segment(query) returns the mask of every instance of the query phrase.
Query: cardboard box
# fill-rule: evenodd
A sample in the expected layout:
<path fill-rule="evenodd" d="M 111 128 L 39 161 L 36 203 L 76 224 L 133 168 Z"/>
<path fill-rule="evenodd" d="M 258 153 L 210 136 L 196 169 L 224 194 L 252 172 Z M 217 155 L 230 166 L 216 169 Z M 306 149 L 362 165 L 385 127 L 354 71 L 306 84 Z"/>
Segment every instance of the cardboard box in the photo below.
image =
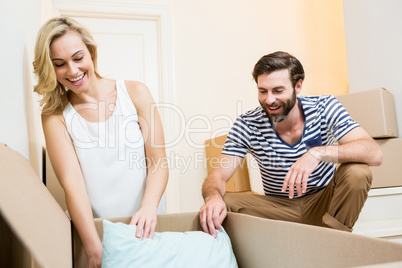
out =
<path fill-rule="evenodd" d="M 383 153 L 383 162 L 381 166 L 371 167 L 370 168 L 373 174 L 372 188 L 393 187 L 398 186 L 402 186 L 402 139 L 398 138 L 394 138 L 390 139 L 385 139 L 375 140 L 380 147 Z"/>
<path fill-rule="evenodd" d="M 7 228 L 1 228 L 2 231 L 8 228 L 12 231 L 12 237 L 2 232 L 0 240 L 0 252 L 9 252 L 4 257 L 2 253 L 0 260 L 8 265 L 0 264 L 0 267 L 16 267 L 13 260 L 25 257 L 26 253 L 16 250 L 7 251 L 11 243 L 18 241 L 41 267 L 72 267 L 72 255 L 71 222 L 33 170 L 26 159 L 20 154 L 0 143 L 0 212 L 3 223 L 7 224 Z M 2 237 L 10 237 L 5 239 Z"/>
<path fill-rule="evenodd" d="M 352 119 L 359 123 L 368 133 L 371 137 L 375 138 L 398 137 L 396 115 L 394 102 L 392 94 L 384 88 L 375 89 L 342 95 L 336 97 L 349 113 L 351 115 Z"/>
<path fill-rule="evenodd" d="M 16 267 L 14 261 L 19 259 L 28 254 L 33 258 L 38 267 L 53 268 L 74 267 L 78 268 L 85 267 L 85 255 L 79 238 L 66 215 L 53 197 L 37 176 L 25 158 L 20 154 L 0 143 L 0 267 Z M 388 262 L 402 262 L 402 244 L 357 235 L 325 228 L 288 222 L 268 220 L 241 214 L 229 213 L 223 225 L 231 240 L 234 252 L 240 267 L 346 267 L 376 264 L 380 264 L 386 267 Z M 197 211 L 193 213 L 158 215 L 157 231 L 180 231 L 201 230 Z M 100 237 L 102 237 L 102 219 L 95 219 L 95 224 Z M 113 221 L 129 222 L 130 217 L 109 219 Z M 13 248 L 9 241 L 19 241 L 21 247 Z M 32 267 L 28 265 L 23 267 Z"/>
<path fill-rule="evenodd" d="M 46 150 L 44 150 L 45 158 L 45 164 L 44 162 L 45 168 L 46 186 L 54 198 L 59 204 L 63 210 L 63 211 L 67 211 L 67 206 L 65 200 L 65 195 L 64 191 L 57 178 L 54 171 L 48 154 Z"/>
<path fill-rule="evenodd" d="M 247 162 L 245 157 L 238 168 L 230 179 L 226 185 L 226 192 L 242 192 L 251 190 L 248 171 Z M 215 168 L 219 165 L 218 159 L 220 154 L 222 150 L 227 137 L 227 135 L 223 135 L 210 140 L 206 140 L 205 145 L 206 150 L 207 164 L 208 174 L 212 172 L 214 168 Z"/>

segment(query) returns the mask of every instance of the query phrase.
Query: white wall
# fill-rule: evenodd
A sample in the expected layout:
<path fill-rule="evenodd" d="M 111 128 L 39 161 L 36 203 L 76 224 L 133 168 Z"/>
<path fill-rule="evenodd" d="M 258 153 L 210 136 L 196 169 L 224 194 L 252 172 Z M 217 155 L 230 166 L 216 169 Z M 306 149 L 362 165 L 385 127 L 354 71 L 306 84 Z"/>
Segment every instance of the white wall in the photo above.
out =
<path fill-rule="evenodd" d="M 170 4 L 172 8 L 172 24 L 175 67 L 176 103 L 184 118 L 177 118 L 176 124 L 185 131 L 185 135 L 180 137 L 175 156 L 170 156 L 170 168 L 178 171 L 179 206 L 168 210 L 168 212 L 198 211 L 203 202 L 201 195 L 201 186 L 206 174 L 204 141 L 214 136 L 227 133 L 238 114 L 254 108 L 258 105 L 256 87 L 250 74 L 255 63 L 262 55 L 278 50 L 288 51 L 300 59 L 307 73 L 303 91 L 304 95 L 325 94 L 343 94 L 348 92 L 342 0 L 327 1 L 305 0 L 254 0 L 246 1 L 218 0 L 191 1 L 185 0 L 149 0 Z M 38 147 L 41 137 L 34 125 L 33 130 L 29 131 L 27 122 L 38 120 L 39 114 L 29 113 L 30 120 L 25 111 L 36 108 L 24 105 L 26 92 L 32 89 L 33 79 L 30 75 L 32 71 L 33 49 L 36 34 L 40 24 L 53 12 L 51 0 L 33 1 L 26 0 L 14 1 L 2 1 L 0 32 L 8 41 L 1 44 L 0 86 L 1 90 L 0 141 L 6 143 L 28 157 L 30 153 L 30 144 L 36 143 L 31 151 Z M 29 135 L 33 141 L 28 143 Z"/>
<path fill-rule="evenodd" d="M 357 92 L 382 87 L 390 91 L 393 95 L 395 103 L 399 137 L 402 137 L 402 81 L 401 77 L 402 71 L 402 19 L 401 15 L 402 7 L 402 1 L 398 0 L 344 0 L 345 31 L 346 35 L 348 71 L 350 92 Z"/>
<path fill-rule="evenodd" d="M 0 31 L 2 38 L 0 53 L 1 62 L 0 69 L 0 88 L 1 92 L 0 105 L 1 109 L 0 118 L 1 133 L 0 131 L 0 141 L 7 144 L 14 149 L 18 151 L 28 158 L 28 136 L 26 123 L 25 98 L 25 75 L 27 71 L 28 51 L 32 49 L 32 35 L 29 39 L 29 32 L 34 30 L 39 23 L 38 11 L 30 13 L 36 9 L 35 3 L 40 1 L 23 2 L 32 6 L 25 9 L 21 9 L 21 1 L 6 1 L 1 3 L 0 14 Z"/>
<path fill-rule="evenodd" d="M 201 186 L 206 175 L 204 141 L 217 133 L 226 134 L 238 114 L 254 108 L 258 105 L 256 84 L 252 81 L 251 72 L 255 64 L 261 56 L 279 50 L 289 51 L 299 58 L 305 67 L 306 77 L 303 91 L 304 95 L 325 94 L 344 94 L 348 92 L 348 87 L 342 1 L 290 0 L 279 1 L 273 0 L 252 0 L 246 1 L 218 0 L 191 1 L 185 0 L 165 0 L 160 2 L 171 4 L 172 9 L 176 96 L 176 104 L 186 118 L 178 124 L 189 134 L 181 139 L 176 151 L 179 156 L 171 161 L 170 169 L 179 169 L 179 208 L 174 208 L 182 212 L 189 211 L 197 211 L 203 203 L 201 195 Z M 182 162 L 188 164 L 187 169 Z"/>
<path fill-rule="evenodd" d="M 40 167 L 41 163 L 41 142 L 39 129 L 40 125 L 39 111 L 36 96 L 33 92 L 33 79 L 32 65 L 36 35 L 47 9 L 51 4 L 43 0 L 17 0 L 15 1 L 10 0 L 6 1 L 2 1 L 0 9 L 0 35 L 2 36 L 0 46 L 0 142 L 6 144 L 26 157 L 31 163 L 38 175 L 41 173 Z"/>

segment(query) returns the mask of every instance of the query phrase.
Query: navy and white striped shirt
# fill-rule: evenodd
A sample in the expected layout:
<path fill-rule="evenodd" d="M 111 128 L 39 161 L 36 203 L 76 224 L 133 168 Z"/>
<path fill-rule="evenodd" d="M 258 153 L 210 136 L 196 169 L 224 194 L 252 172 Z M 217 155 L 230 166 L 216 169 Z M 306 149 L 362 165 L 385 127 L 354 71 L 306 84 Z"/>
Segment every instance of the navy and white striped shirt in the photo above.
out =
<path fill-rule="evenodd" d="M 288 190 L 284 193 L 281 192 L 283 181 L 290 167 L 304 154 L 312 147 L 324 145 L 332 145 L 350 131 L 360 125 L 353 121 L 345 109 L 334 96 L 324 95 L 323 96 L 303 97 L 297 97 L 303 114 L 304 122 L 304 129 L 301 138 L 292 146 L 281 139 L 263 109 L 259 107 L 239 116 L 229 133 L 223 149 L 222 154 L 232 155 L 244 158 L 248 152 L 255 157 L 260 169 L 264 191 L 266 195 L 275 195 L 288 196 Z M 308 182 L 307 190 L 306 194 L 310 194 L 318 191 L 324 188 L 331 180 L 336 170 L 335 165 L 332 163 L 322 161 L 310 176 Z M 297 197 L 296 190 L 293 196 Z"/>

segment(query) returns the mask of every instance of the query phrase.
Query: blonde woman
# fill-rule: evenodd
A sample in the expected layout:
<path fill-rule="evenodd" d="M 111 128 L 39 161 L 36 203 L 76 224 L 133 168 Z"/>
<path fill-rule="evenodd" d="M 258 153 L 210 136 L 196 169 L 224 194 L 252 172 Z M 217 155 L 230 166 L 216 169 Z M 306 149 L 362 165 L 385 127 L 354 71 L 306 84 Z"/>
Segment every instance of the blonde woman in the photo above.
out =
<path fill-rule="evenodd" d="M 93 217 L 103 217 L 132 216 L 131 224 L 138 225 L 136 236 L 146 238 L 152 238 L 155 229 L 157 209 L 168 180 L 168 172 L 164 142 L 164 138 L 161 121 L 148 88 L 143 83 L 132 81 L 118 81 L 102 78 L 97 72 L 97 47 L 90 32 L 77 22 L 67 17 L 57 17 L 46 22 L 39 31 L 35 49 L 34 72 L 39 80 L 34 90 L 42 96 L 42 123 L 46 141 L 47 150 L 54 170 L 59 181 L 65 192 L 68 211 L 83 243 L 87 257 L 87 267 L 101 267 L 102 245 L 94 226 Z"/>

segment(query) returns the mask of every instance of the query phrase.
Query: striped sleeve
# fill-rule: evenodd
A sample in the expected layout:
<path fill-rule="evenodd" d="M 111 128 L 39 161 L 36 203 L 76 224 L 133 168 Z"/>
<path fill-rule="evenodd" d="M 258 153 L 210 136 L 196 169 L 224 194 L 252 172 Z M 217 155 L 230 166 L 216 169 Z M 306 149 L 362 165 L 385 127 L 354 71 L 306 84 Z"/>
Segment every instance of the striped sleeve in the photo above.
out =
<path fill-rule="evenodd" d="M 324 114 L 328 127 L 329 132 L 331 133 L 336 140 L 340 139 L 349 132 L 360 125 L 352 119 L 346 110 L 338 100 L 334 96 L 329 96 L 325 103 Z"/>
<path fill-rule="evenodd" d="M 251 133 L 247 123 L 241 116 L 235 122 L 233 126 L 227 136 L 227 139 L 222 150 L 222 154 L 237 156 L 243 158 L 245 157 L 250 147 L 250 139 Z"/>

